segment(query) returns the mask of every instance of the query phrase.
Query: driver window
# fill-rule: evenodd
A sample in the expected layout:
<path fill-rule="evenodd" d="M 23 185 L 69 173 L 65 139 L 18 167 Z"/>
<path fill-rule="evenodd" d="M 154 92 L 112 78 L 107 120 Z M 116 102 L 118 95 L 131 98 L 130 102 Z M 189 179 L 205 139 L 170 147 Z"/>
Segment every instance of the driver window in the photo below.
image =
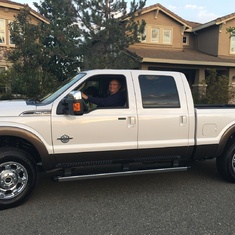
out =
<path fill-rule="evenodd" d="M 90 111 L 97 108 L 127 108 L 128 106 L 127 97 L 126 80 L 125 76 L 121 75 L 98 75 L 91 77 L 77 88 L 89 98 L 85 99 L 84 98 L 85 103 L 87 106 L 88 111 Z"/>

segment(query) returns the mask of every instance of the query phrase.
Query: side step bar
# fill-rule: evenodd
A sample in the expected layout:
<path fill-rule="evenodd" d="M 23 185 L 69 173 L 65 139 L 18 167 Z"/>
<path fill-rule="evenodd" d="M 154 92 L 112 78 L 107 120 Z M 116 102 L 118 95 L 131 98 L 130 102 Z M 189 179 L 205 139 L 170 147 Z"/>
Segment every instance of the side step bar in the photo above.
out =
<path fill-rule="evenodd" d="M 175 167 L 173 168 L 167 168 L 155 169 L 137 170 L 127 171 L 115 172 L 101 173 L 84 175 L 66 176 L 55 176 L 53 179 L 54 181 L 59 182 L 71 181 L 80 180 L 90 179 L 97 178 L 102 178 L 111 177 L 122 176 L 135 175 L 148 174 L 155 173 L 174 172 L 181 171 L 185 171 L 190 167 Z"/>

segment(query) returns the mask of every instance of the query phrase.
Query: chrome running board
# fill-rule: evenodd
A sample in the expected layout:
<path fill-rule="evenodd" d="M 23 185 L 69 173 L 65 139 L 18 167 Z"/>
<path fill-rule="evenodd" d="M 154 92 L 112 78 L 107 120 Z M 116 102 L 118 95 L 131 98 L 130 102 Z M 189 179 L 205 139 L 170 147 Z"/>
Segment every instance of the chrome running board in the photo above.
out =
<path fill-rule="evenodd" d="M 146 174 L 159 173 L 170 172 L 185 171 L 190 167 L 174 167 L 172 168 L 167 168 L 155 169 L 137 170 L 126 171 L 116 172 L 101 173 L 93 174 L 82 175 L 68 176 L 55 176 L 53 179 L 58 182 L 73 181 L 77 180 L 81 180 L 97 178 L 115 177 L 120 176 L 137 175 Z"/>

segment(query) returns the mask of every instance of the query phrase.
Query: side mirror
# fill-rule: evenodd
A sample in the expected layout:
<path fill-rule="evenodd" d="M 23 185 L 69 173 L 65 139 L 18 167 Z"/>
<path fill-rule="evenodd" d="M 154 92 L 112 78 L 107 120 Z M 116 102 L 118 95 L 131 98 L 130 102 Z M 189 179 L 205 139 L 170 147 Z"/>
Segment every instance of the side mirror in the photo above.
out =
<path fill-rule="evenodd" d="M 57 112 L 57 114 L 61 114 L 78 115 L 83 115 L 84 105 L 83 103 L 81 91 L 72 91 L 63 99 L 58 107 Z"/>
<path fill-rule="evenodd" d="M 72 99 L 77 100 L 81 100 L 82 99 L 82 95 L 81 91 L 79 91 L 75 90 L 77 91 L 73 91 L 69 93 L 68 97 L 72 97 Z"/>
<path fill-rule="evenodd" d="M 70 114 L 78 115 L 82 115 L 83 113 L 84 106 L 83 104 L 82 95 L 81 91 L 73 91 L 69 93 L 68 98 L 70 102 L 69 103 L 69 110 Z"/>

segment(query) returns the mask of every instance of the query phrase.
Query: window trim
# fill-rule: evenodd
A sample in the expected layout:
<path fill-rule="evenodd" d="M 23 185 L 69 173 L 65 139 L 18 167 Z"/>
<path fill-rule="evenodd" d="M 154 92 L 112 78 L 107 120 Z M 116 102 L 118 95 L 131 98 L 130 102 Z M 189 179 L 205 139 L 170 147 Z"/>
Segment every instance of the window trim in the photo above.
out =
<path fill-rule="evenodd" d="M 230 54 L 235 54 L 235 31 L 233 32 L 231 32 L 230 43 Z"/>
<path fill-rule="evenodd" d="M 183 45 L 189 45 L 189 36 L 188 35 L 184 35 L 183 38 Z M 184 39 L 185 37 L 186 41 L 184 43 Z"/>
<path fill-rule="evenodd" d="M 163 36 L 162 41 L 163 39 L 163 44 L 172 44 L 172 29 L 168 29 L 164 28 L 163 31 Z M 165 35 L 168 31 L 169 33 L 169 40 L 165 40 L 167 35 Z"/>
<path fill-rule="evenodd" d="M 155 43 L 159 43 L 160 33 L 160 29 L 156 27 L 152 27 L 151 30 L 151 42 Z M 154 30 L 158 31 L 156 32 L 157 36 L 156 38 L 153 37 L 153 32 Z M 154 40 L 155 38 L 157 40 Z"/>

